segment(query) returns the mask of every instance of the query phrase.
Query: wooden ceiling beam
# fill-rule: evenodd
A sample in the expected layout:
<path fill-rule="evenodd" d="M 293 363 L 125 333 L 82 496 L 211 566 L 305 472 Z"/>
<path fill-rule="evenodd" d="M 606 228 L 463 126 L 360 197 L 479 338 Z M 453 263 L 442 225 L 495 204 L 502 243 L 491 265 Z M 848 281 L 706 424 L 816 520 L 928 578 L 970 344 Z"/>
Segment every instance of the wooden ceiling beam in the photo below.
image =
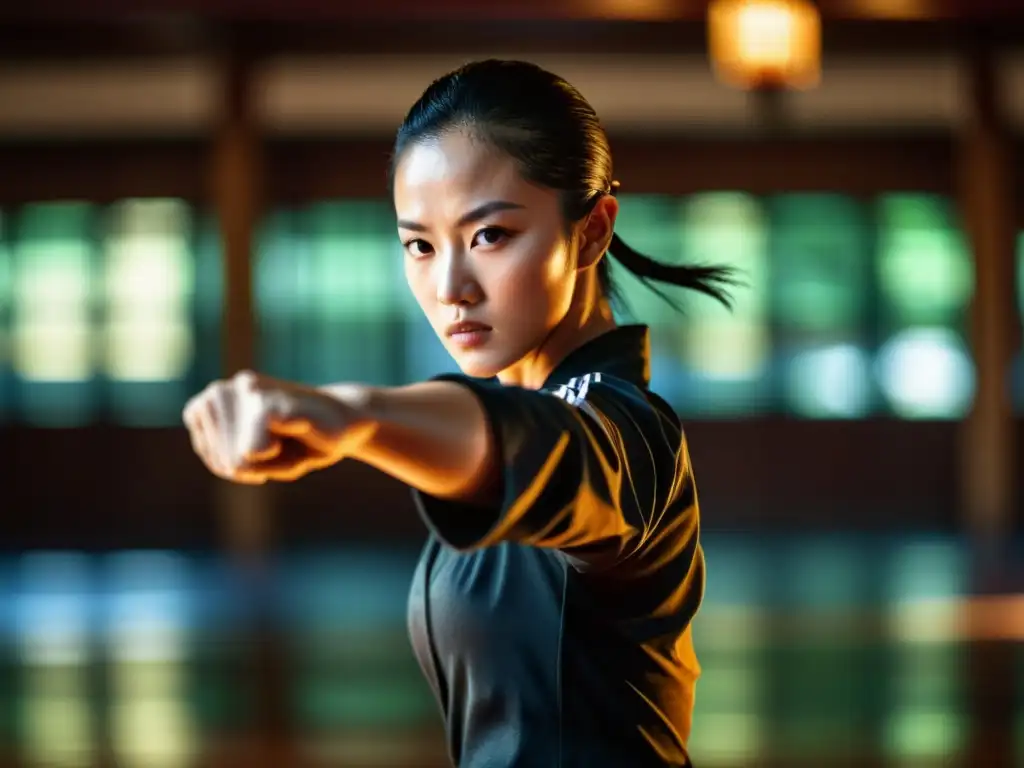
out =
<path fill-rule="evenodd" d="M 243 48 L 255 56 L 357 54 L 408 55 L 457 52 L 469 55 L 499 55 L 507 50 L 522 53 L 631 54 L 706 53 L 706 32 L 702 22 L 514 21 L 464 21 L 435 26 L 429 35 L 422 34 L 422 24 L 406 21 L 364 21 L 356 23 L 312 23 L 305 21 L 273 23 L 242 22 L 229 24 L 183 19 L 109 22 L 45 23 L 30 21 L 0 23 L 0 63 L 24 60 L 131 59 L 158 56 L 216 53 L 226 47 Z M 960 23 L 852 21 L 826 24 L 823 35 L 825 55 L 873 55 L 930 53 L 957 50 L 969 28 Z M 992 45 L 1003 48 L 1024 47 L 1024 23 L 1009 23 L 985 32 Z"/>
<path fill-rule="evenodd" d="M 14 19 L 75 20 L 104 20 L 147 17 L 164 18 L 176 16 L 234 21 L 283 21 L 306 20 L 350 22 L 393 19 L 443 21 L 480 20 L 591 20 L 596 19 L 682 21 L 703 20 L 711 0 L 654 0 L 640 4 L 629 0 L 490 0 L 484 3 L 473 0 L 433 0 L 429 4 L 416 0 L 375 0 L 371 3 L 339 3 L 334 0 L 91 0 L 87 4 L 76 0 L 35 0 L 30 3 L 5 3 L 0 9 L 0 21 Z M 1001 22 L 1024 19 L 1024 12 L 1014 3 L 1003 0 L 921 0 L 911 3 L 898 3 L 886 0 L 815 0 L 825 20 L 927 20 Z"/>

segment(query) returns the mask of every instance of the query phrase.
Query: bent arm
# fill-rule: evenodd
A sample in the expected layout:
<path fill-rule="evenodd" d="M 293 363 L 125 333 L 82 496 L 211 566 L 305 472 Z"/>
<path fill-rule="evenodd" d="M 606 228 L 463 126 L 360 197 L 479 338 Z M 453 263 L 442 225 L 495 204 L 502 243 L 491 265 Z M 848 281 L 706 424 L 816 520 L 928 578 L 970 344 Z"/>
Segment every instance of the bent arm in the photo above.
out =
<path fill-rule="evenodd" d="M 375 426 L 369 439 L 353 456 L 414 487 L 422 518 L 437 536 L 456 549 L 484 547 L 503 541 L 559 549 L 588 560 L 616 558 L 646 536 L 675 485 L 679 465 L 681 432 L 654 409 L 640 390 L 625 382 L 590 384 L 585 396 L 562 396 L 453 375 L 433 382 L 401 388 L 376 390 L 367 399 L 367 411 Z"/>

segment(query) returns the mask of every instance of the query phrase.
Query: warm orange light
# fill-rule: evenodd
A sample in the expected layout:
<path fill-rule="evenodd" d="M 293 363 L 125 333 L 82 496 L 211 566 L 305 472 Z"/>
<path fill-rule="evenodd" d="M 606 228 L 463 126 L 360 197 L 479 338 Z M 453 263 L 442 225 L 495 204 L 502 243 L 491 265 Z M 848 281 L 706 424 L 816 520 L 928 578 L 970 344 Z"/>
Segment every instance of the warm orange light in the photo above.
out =
<path fill-rule="evenodd" d="M 820 77 L 821 23 L 817 8 L 807 0 L 713 0 L 708 11 L 709 48 L 714 69 L 723 81 L 740 88 L 808 88 L 816 85 Z"/>

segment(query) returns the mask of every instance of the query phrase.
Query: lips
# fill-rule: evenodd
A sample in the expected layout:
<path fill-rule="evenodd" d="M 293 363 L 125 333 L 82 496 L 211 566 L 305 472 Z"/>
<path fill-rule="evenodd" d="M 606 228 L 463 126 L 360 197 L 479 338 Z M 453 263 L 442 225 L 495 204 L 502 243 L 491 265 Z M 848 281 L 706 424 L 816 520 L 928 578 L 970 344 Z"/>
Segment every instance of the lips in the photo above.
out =
<path fill-rule="evenodd" d="M 463 321 L 449 326 L 446 330 L 446 334 L 450 337 L 463 334 L 478 332 L 484 332 L 492 330 L 491 327 L 481 323 L 470 321 Z"/>
<path fill-rule="evenodd" d="M 450 325 L 446 331 L 447 336 L 455 344 L 464 349 L 471 349 L 485 344 L 492 330 L 488 325 L 471 321 L 464 321 Z"/>

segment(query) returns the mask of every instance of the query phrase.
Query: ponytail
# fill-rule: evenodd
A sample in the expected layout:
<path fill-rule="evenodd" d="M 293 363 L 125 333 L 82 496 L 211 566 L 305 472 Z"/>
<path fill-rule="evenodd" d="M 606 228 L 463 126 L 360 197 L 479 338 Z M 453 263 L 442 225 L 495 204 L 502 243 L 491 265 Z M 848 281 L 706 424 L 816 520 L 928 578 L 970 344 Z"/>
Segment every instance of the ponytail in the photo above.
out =
<path fill-rule="evenodd" d="M 636 276 L 651 290 L 676 309 L 681 309 L 678 303 L 652 282 L 657 282 L 700 292 L 716 300 L 728 308 L 732 309 L 732 298 L 727 287 L 740 285 L 735 276 L 735 269 L 727 266 L 670 265 L 656 261 L 636 251 L 627 245 L 618 234 L 613 234 L 608 253 L 620 264 Z"/>

